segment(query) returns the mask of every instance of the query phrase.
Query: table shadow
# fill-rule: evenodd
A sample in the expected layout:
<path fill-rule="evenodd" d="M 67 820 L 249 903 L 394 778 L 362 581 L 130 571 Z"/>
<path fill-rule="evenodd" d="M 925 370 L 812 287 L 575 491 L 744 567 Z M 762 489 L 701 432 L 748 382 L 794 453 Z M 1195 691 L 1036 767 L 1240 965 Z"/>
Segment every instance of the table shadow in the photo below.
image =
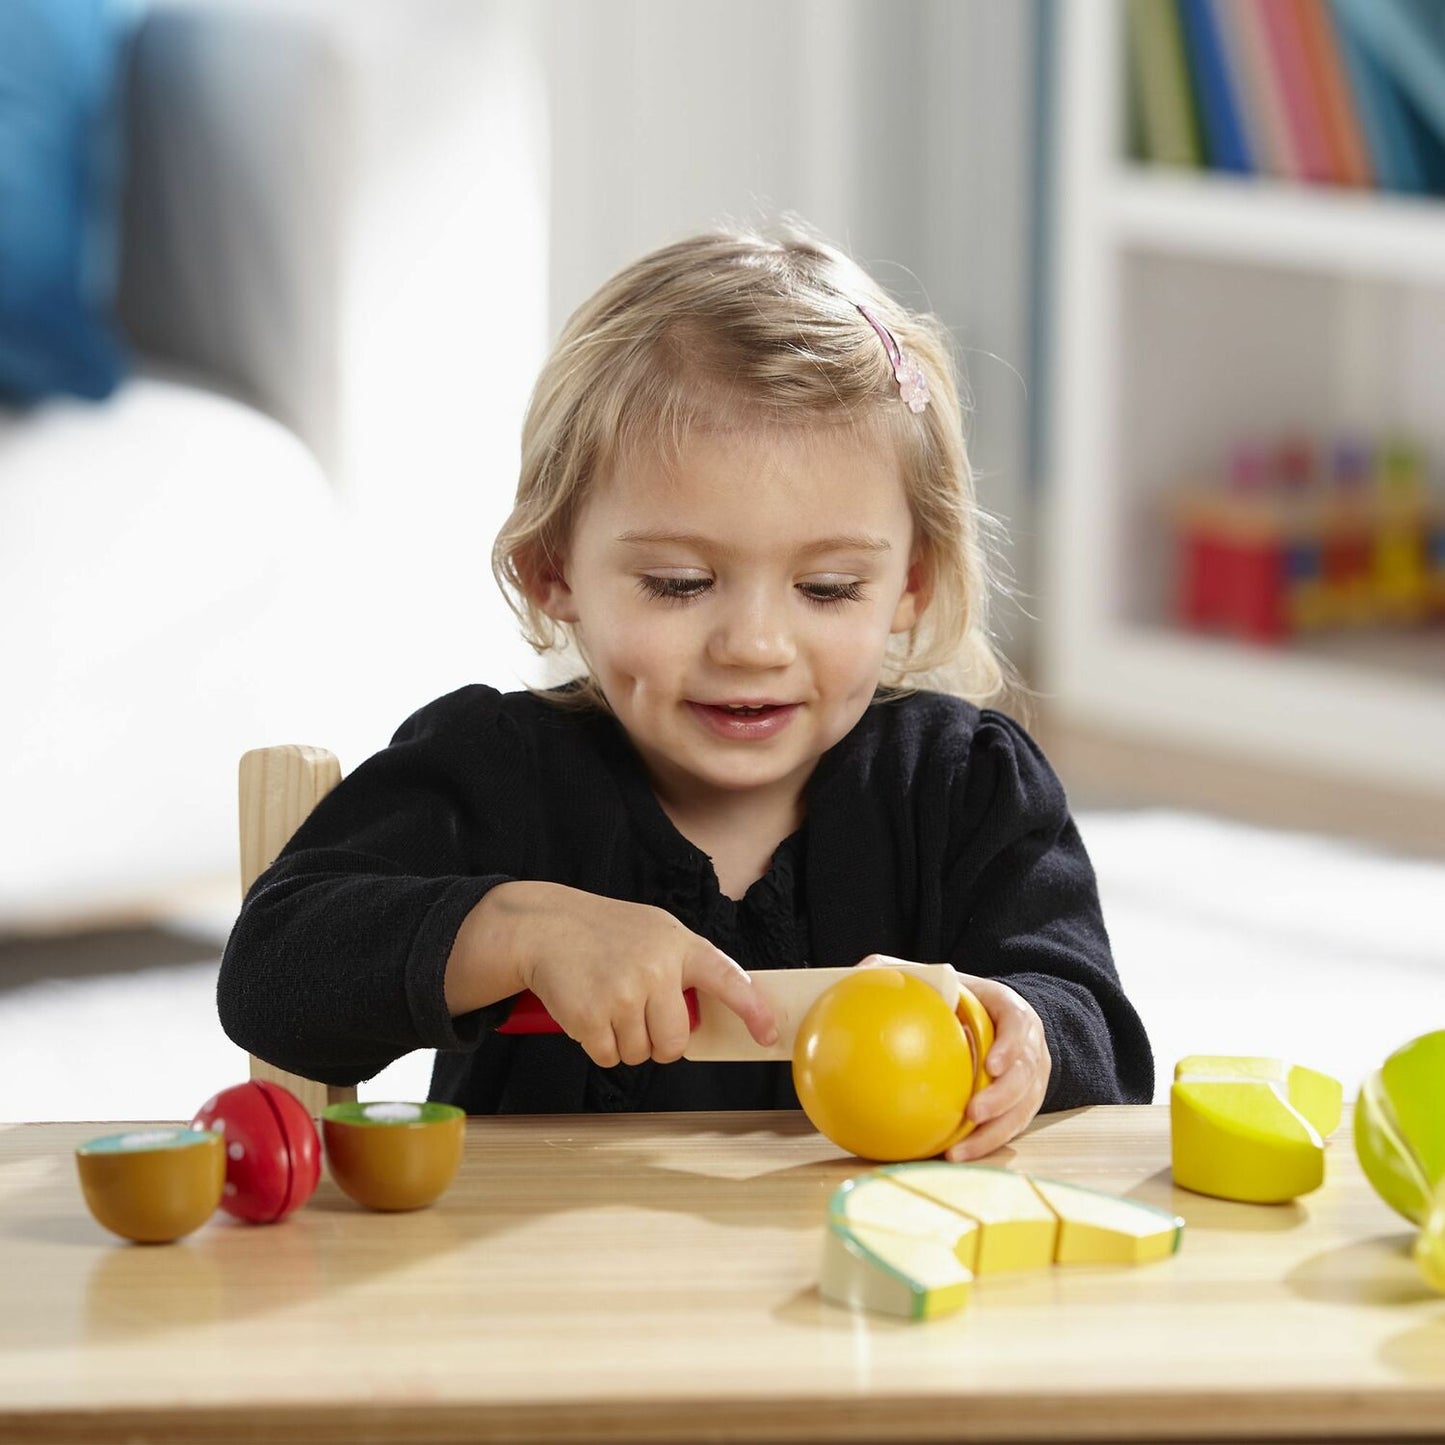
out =
<path fill-rule="evenodd" d="M 1299 1297 L 1317 1302 L 1350 1306 L 1399 1307 L 1440 1299 L 1421 1276 L 1411 1256 L 1415 1235 L 1407 1231 L 1369 1237 L 1320 1252 L 1302 1261 L 1283 1278 L 1287 1287 Z M 1441 1334 L 1441 1369 L 1445 1371 L 1445 1334 Z"/>
<path fill-rule="evenodd" d="M 1194 1192 L 1174 1183 L 1171 1170 L 1167 1167 L 1147 1177 L 1134 1187 L 1124 1192 L 1124 1196 L 1185 1218 L 1186 1228 L 1202 1231 L 1282 1232 L 1299 1227 L 1308 1219 L 1308 1210 L 1296 1200 L 1273 1204 L 1259 1204 L 1227 1200 Z"/>

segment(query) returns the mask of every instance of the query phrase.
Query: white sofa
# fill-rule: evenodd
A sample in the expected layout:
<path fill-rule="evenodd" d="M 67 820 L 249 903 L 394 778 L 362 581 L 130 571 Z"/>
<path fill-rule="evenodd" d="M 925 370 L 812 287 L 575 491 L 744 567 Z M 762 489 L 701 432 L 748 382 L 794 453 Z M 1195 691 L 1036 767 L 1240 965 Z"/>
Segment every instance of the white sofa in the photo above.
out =
<path fill-rule="evenodd" d="M 536 50 L 511 8 L 458 0 L 296 0 L 153 0 L 136 40 L 129 83 L 128 171 L 120 313 L 138 368 L 108 403 L 56 400 L 0 419 L 0 930 L 71 923 L 148 905 L 185 884 L 235 873 L 235 762 L 246 748 L 283 740 L 328 745 L 350 769 L 423 700 L 468 680 L 510 684 L 530 670 L 488 574 L 487 548 L 514 486 L 518 423 L 546 336 L 545 125 Z"/>

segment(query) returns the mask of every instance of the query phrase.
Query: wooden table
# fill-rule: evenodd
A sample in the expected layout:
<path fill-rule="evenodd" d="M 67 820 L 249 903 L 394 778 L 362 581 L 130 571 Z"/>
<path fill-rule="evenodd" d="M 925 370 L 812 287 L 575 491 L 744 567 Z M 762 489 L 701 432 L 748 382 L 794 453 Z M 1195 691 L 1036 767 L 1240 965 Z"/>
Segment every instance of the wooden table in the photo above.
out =
<path fill-rule="evenodd" d="M 935 1440 L 1445 1437 L 1445 1299 L 1428 1292 L 1408 1259 L 1409 1229 L 1373 1197 L 1357 1168 L 1346 1123 L 1330 1149 L 1326 1186 L 1292 1206 L 1240 1206 L 1176 1191 L 1169 1177 L 1167 1109 L 1099 1108 L 1045 1118 L 994 1161 L 1126 1194 L 1180 1212 L 1189 1222 L 1179 1255 L 1142 1268 L 1073 1268 L 982 1280 L 966 1312 L 924 1325 L 852 1314 L 821 1301 L 814 1285 L 826 1199 L 839 1181 L 863 1170 L 791 1114 L 472 1119 L 461 1177 L 436 1206 L 407 1216 L 364 1213 L 325 1180 L 309 1206 L 278 1227 L 244 1227 L 221 1215 L 175 1246 L 126 1246 L 92 1223 L 79 1194 L 71 1151 L 80 1141 L 127 1125 L 0 1125 L 0 1440 L 304 1440 L 308 1445 L 365 1440 Z"/>

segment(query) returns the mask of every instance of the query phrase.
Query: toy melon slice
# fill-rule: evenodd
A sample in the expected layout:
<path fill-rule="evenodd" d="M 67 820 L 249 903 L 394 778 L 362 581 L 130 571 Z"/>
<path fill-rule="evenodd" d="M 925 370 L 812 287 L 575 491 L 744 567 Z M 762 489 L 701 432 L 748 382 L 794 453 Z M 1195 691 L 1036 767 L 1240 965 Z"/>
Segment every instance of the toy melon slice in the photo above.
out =
<path fill-rule="evenodd" d="M 1042 1200 L 1058 1217 L 1059 1227 L 1055 1250 L 1056 1264 L 1139 1264 L 1165 1258 L 1178 1250 L 1184 1224 L 1181 1218 L 1147 1204 L 1069 1183 L 1028 1176 Z"/>
<path fill-rule="evenodd" d="M 825 1298 L 847 1306 L 918 1320 L 938 1317 L 961 1309 L 968 1302 L 973 1276 L 946 1241 L 930 1236 L 907 1235 L 867 1224 L 849 1223 L 831 1218 L 825 1231 L 823 1261 L 818 1289 Z"/>
<path fill-rule="evenodd" d="M 1002 1168 L 931 1161 L 887 1167 L 878 1171 L 904 1187 L 975 1220 L 980 1228 L 975 1271 L 978 1275 L 1048 1267 L 1053 1262 L 1058 1228 L 1057 1215 L 1044 1204 L 1026 1176 Z"/>
<path fill-rule="evenodd" d="M 1222 1056 L 1190 1056 L 1177 1064 L 1170 1097 L 1172 1165 L 1174 1182 L 1195 1192 L 1243 1202 L 1276 1203 L 1288 1201 L 1319 1187 L 1324 1177 L 1324 1136 L 1339 1122 L 1341 1086 L 1328 1076 L 1277 1060 Z"/>
<path fill-rule="evenodd" d="M 976 1221 L 899 1185 L 880 1171 L 847 1181 L 835 1192 L 830 1202 L 830 1218 L 846 1228 L 864 1227 L 936 1240 L 946 1246 L 966 1269 L 974 1270 L 978 1251 L 979 1227 Z"/>

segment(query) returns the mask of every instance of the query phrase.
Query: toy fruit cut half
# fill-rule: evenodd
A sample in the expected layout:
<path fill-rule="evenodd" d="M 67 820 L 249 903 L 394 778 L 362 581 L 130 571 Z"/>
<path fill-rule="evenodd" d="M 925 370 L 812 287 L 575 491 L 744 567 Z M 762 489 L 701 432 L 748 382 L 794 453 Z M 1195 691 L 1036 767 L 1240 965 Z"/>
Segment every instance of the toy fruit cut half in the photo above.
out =
<path fill-rule="evenodd" d="M 443 1194 L 456 1175 L 464 1150 L 465 1114 L 459 1107 L 437 1102 L 350 1102 L 331 1105 L 322 1112 L 322 1130 L 328 1164 L 335 1183 L 350 1197 L 366 1207 L 381 1211 L 404 1211 L 427 1207 Z"/>
<path fill-rule="evenodd" d="M 1324 1179 L 1324 1138 L 1340 1123 L 1343 1089 L 1331 1076 L 1272 1058 L 1194 1055 L 1178 1062 L 1170 1096 L 1172 1170 L 1175 1183 L 1199 1193 L 1249 1203 L 1282 1203 L 1318 1188 Z"/>
<path fill-rule="evenodd" d="M 933 1157 L 970 1130 L 963 1114 L 975 1090 L 988 1078 L 981 1064 L 992 1041 L 992 1025 L 977 999 L 968 996 L 984 1024 L 967 1021 L 974 1016 L 961 994 L 957 1013 L 931 986 L 897 969 L 881 966 L 856 969 L 820 994 L 799 1023 L 793 1054 L 793 1080 L 803 1109 L 816 1129 L 841 1147 L 864 1158 L 892 1161 Z M 979 1028 L 987 1028 L 987 1039 L 978 1038 Z"/>
<path fill-rule="evenodd" d="M 971 990 L 960 983 L 956 1014 L 969 1040 L 974 1065 L 973 1096 L 990 1085 L 994 1081 L 984 1065 L 995 1041 L 995 1029 L 991 1018 L 983 1004 Z M 947 1140 L 939 1152 L 943 1152 L 969 1135 L 975 1129 L 975 1122 L 965 1117 L 957 1131 Z"/>
<path fill-rule="evenodd" d="M 76 1149 L 77 1168 L 85 1202 L 96 1221 L 117 1235 L 139 1243 L 166 1243 L 192 1232 L 211 1216 L 221 1199 L 227 1161 L 220 1137 L 186 1128 L 137 1130 L 93 1139 Z"/>
<path fill-rule="evenodd" d="M 1353 1134 L 1361 1168 L 1380 1197 L 1401 1215 L 1423 1228 L 1439 1203 L 1438 1194 L 1445 1182 L 1445 1029 L 1418 1037 L 1391 1054 L 1363 1083 L 1356 1104 Z"/>

